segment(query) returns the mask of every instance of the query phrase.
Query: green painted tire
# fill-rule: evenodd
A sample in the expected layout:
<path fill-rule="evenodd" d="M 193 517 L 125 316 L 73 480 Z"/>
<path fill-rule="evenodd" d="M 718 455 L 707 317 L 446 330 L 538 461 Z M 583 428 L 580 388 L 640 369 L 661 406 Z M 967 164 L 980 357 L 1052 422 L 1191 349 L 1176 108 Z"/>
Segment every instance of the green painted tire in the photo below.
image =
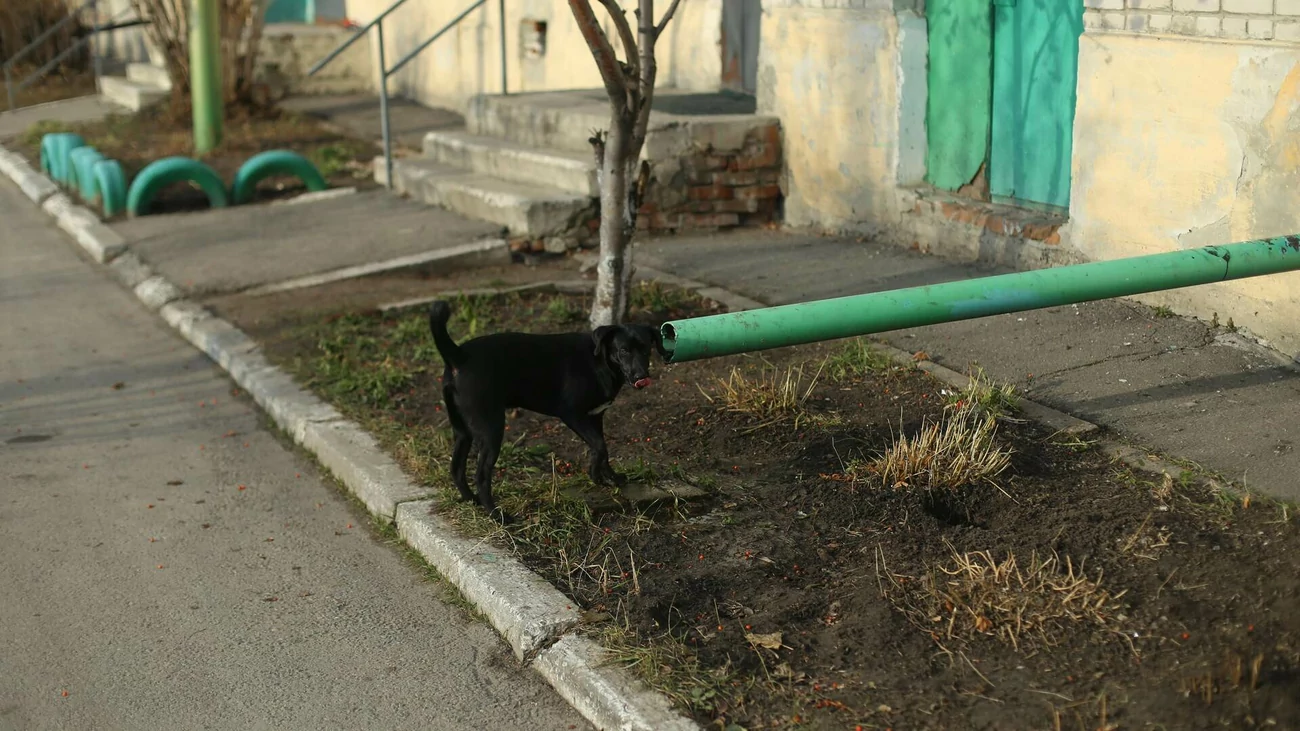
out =
<path fill-rule="evenodd" d="M 90 146 L 84 146 L 73 150 L 69 155 L 69 166 L 68 187 L 77 191 L 83 201 L 94 204 L 98 197 L 98 189 L 92 173 L 93 168 L 96 163 L 105 159 L 102 153 Z"/>
<path fill-rule="evenodd" d="M 68 160 L 69 153 L 74 149 L 85 146 L 85 141 L 81 136 L 74 133 L 52 133 L 42 136 L 40 160 L 42 171 L 50 175 L 57 184 L 66 184 L 69 173 Z"/>
<path fill-rule="evenodd" d="M 315 192 L 327 189 L 328 185 L 319 171 L 309 160 L 297 153 L 285 150 L 272 150 L 255 155 L 243 164 L 237 172 L 232 189 L 231 197 L 234 204 L 239 205 L 249 202 L 253 199 L 258 182 L 273 175 L 293 175 L 304 182 L 309 191 Z"/>
<path fill-rule="evenodd" d="M 166 186 L 178 182 L 186 181 L 194 183 L 206 194 L 212 208 L 221 208 L 229 205 L 227 193 L 223 182 L 213 169 L 200 161 L 178 156 L 157 160 L 141 170 L 129 187 L 127 198 L 127 211 L 132 217 L 145 214 L 159 191 Z"/>
<path fill-rule="evenodd" d="M 127 199 L 127 189 L 124 172 L 120 164 L 114 160 L 100 160 L 93 165 L 92 176 L 95 181 L 100 196 L 103 213 L 106 218 L 115 216 L 125 210 Z"/>

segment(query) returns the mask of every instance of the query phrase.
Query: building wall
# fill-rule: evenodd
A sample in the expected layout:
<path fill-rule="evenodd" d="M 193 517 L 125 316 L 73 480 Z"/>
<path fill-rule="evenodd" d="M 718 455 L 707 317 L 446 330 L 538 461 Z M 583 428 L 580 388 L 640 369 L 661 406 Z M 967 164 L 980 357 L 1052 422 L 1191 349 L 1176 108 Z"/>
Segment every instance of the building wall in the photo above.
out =
<path fill-rule="evenodd" d="M 1244 42 L 1089 30 L 1081 41 L 1070 222 L 1061 230 L 1062 243 L 1093 259 L 1112 259 L 1300 232 L 1300 45 L 1272 42 Z M 1292 355 L 1300 354 L 1300 328 L 1294 315 L 1300 304 L 1300 272 L 1145 295 L 1142 300 L 1208 319 L 1230 320 Z"/>
<path fill-rule="evenodd" d="M 601 87 L 602 83 L 596 65 L 574 22 L 567 0 L 509 0 L 505 3 L 506 19 L 507 84 L 512 93 Z M 426 104 L 461 110 L 472 95 L 501 92 L 500 19 L 497 2 L 489 2 L 485 7 L 472 13 L 392 78 L 390 89 Z M 716 90 L 721 78 L 721 0 L 691 0 L 683 2 L 657 47 L 660 86 L 694 90 Z M 385 22 L 386 52 L 390 66 L 469 6 L 469 0 L 461 2 L 411 2 L 394 12 Z M 364 25 L 390 5 L 392 0 L 348 0 L 349 16 Z M 525 22 L 538 21 L 547 23 L 545 50 L 540 56 L 531 55 L 525 45 Z M 606 18 L 605 31 L 612 40 L 617 38 L 612 22 Z M 599 17 L 605 13 L 595 2 Z M 669 3 L 659 3 L 661 13 Z"/>
<path fill-rule="evenodd" d="M 914 99 L 915 79 L 915 54 L 908 54 L 907 19 L 916 17 L 908 9 L 897 13 L 891 0 L 764 0 L 758 76 L 758 112 L 781 118 L 785 159 L 785 218 L 788 225 L 873 231 L 899 222 L 898 190 L 901 168 L 915 176 L 917 154 L 924 155 L 923 143 L 918 150 L 913 130 L 903 131 L 899 116 L 924 119 L 924 96 Z"/>

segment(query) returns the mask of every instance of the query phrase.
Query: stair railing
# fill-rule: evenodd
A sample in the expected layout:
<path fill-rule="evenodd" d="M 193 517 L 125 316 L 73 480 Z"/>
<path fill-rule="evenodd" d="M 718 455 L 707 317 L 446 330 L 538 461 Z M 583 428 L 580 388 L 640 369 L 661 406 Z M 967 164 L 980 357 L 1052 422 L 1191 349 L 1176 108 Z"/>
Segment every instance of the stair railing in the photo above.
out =
<path fill-rule="evenodd" d="M 13 72 L 18 63 L 69 23 L 75 21 L 85 10 L 94 10 L 98 0 L 86 0 L 53 25 L 48 28 L 35 39 L 4 62 L 2 67 L 10 111 L 15 110 L 17 94 L 55 69 L 67 58 L 83 48 L 100 33 L 147 24 L 148 21 L 139 19 L 125 22 L 117 22 L 131 7 L 124 8 L 104 23 L 97 16 L 91 33 L 82 37 L 50 61 L 14 84 Z M 97 85 L 102 73 L 102 55 L 94 53 L 94 74 Z"/>
<path fill-rule="evenodd" d="M 396 0 L 387 9 L 308 70 L 307 77 L 313 76 L 371 30 L 376 29 L 380 73 L 379 96 L 385 167 L 385 186 L 391 189 L 393 185 L 393 165 L 388 83 L 389 78 L 446 33 L 454 28 L 474 11 L 486 5 L 489 0 L 476 0 L 467 8 L 394 64 L 390 69 L 387 65 L 383 21 L 386 17 L 406 2 L 406 0 Z M 500 23 L 501 86 L 502 94 L 507 94 L 506 55 L 505 0 L 498 0 Z"/>

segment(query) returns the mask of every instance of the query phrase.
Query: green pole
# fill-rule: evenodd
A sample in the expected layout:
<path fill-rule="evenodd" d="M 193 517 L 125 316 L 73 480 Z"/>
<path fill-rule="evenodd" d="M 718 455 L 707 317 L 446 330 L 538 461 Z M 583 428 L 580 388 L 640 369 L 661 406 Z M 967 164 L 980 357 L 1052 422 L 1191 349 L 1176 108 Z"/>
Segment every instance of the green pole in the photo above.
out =
<path fill-rule="evenodd" d="M 222 125 L 224 117 L 222 86 L 220 75 L 219 32 L 220 28 L 219 0 L 192 0 L 190 48 L 191 96 L 195 151 L 200 155 L 210 152 L 220 144 L 222 137 Z"/>
<path fill-rule="evenodd" d="M 673 363 L 1009 313 L 1284 272 L 1300 269 L 1300 234 L 1278 238 L 1017 273 L 667 322 L 662 327 L 664 343 Z"/>

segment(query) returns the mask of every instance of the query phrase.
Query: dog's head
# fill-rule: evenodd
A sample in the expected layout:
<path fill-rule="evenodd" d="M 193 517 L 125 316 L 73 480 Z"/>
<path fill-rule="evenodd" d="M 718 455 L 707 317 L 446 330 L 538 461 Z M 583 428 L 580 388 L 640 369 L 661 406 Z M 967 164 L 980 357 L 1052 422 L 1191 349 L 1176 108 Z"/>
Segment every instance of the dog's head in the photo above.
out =
<path fill-rule="evenodd" d="M 626 382 L 639 389 L 650 385 L 649 368 L 651 350 L 658 352 L 662 359 L 667 360 L 668 354 L 664 348 L 659 329 L 644 325 L 600 326 L 593 331 L 596 358 L 621 374 Z"/>

